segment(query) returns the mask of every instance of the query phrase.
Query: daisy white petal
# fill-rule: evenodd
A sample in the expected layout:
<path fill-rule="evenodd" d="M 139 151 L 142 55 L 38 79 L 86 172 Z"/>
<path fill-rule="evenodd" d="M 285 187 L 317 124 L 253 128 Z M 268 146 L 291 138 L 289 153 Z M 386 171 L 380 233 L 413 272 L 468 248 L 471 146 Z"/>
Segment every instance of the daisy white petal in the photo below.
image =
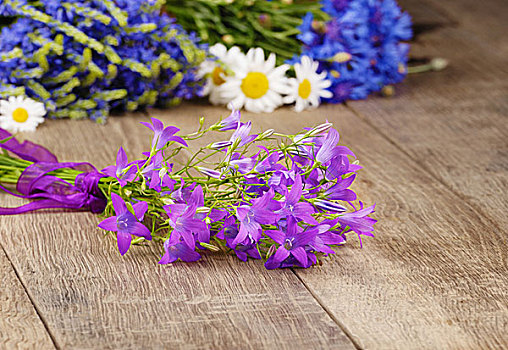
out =
<path fill-rule="evenodd" d="M 327 88 L 331 85 L 330 81 L 326 79 L 326 72 L 317 73 L 318 63 L 307 56 L 302 56 L 300 62 L 294 65 L 294 69 L 297 77 L 290 79 L 288 86 L 290 90 L 284 101 L 286 103 L 291 103 L 295 102 L 295 110 L 299 112 L 305 109 L 317 107 L 320 103 L 320 98 L 329 98 L 333 96 Z"/>
<path fill-rule="evenodd" d="M 23 96 L 19 96 L 15 97 L 11 96 L 7 101 L 0 101 L 0 128 L 14 132 L 35 131 L 36 127 L 41 123 L 44 122 L 44 116 L 46 112 L 44 104 Z"/>
<path fill-rule="evenodd" d="M 215 56 L 216 60 L 207 60 L 201 64 L 198 72 L 198 76 L 205 77 L 207 78 L 203 91 L 204 96 L 209 95 L 209 99 L 212 104 L 225 104 L 231 100 L 222 94 L 222 85 L 228 80 L 228 74 L 230 74 L 237 65 L 241 66 L 245 60 L 245 55 L 241 52 L 239 48 L 235 46 L 228 50 L 223 44 L 218 43 L 210 47 L 209 52 Z"/>
<path fill-rule="evenodd" d="M 234 75 L 229 76 L 226 83 L 221 87 L 224 98 L 230 98 L 229 108 L 239 109 L 243 107 L 247 110 L 255 113 L 270 112 L 281 105 L 283 101 L 281 94 L 286 94 L 290 91 L 285 73 L 290 67 L 285 64 L 275 68 L 276 57 L 275 54 L 270 54 L 266 61 L 263 49 L 259 48 L 251 48 L 244 57 L 245 61 L 245 66 L 237 65 L 234 69 Z"/>

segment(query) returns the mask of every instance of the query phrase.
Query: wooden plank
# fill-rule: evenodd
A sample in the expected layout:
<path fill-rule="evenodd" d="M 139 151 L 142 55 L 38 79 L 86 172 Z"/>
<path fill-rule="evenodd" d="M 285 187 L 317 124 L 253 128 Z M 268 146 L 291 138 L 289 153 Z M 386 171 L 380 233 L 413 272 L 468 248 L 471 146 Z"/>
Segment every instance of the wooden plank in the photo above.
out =
<path fill-rule="evenodd" d="M 55 348 L 50 337 L 25 291 L 22 285 L 18 279 L 11 264 L 0 245 L 0 278 L 1 282 L 0 305 L 0 349 L 53 349 Z M 4 237 L 7 233 L 1 230 L 0 236 Z"/>
<path fill-rule="evenodd" d="M 369 204 L 377 202 L 377 239 L 364 239 L 364 248 L 360 250 L 358 242 L 354 239 L 340 251 L 337 257 L 325 261 L 322 266 L 296 272 L 320 302 L 343 326 L 361 348 L 386 349 L 457 349 L 508 348 L 507 328 L 508 322 L 508 249 L 505 232 L 497 229 L 493 223 L 455 195 L 375 130 L 344 107 L 327 105 L 311 112 L 295 113 L 288 109 L 281 109 L 272 115 L 254 115 L 244 114 L 244 118 L 254 120 L 257 128 L 274 128 L 283 132 L 295 132 L 310 123 L 317 124 L 327 119 L 340 129 L 343 142 L 351 147 L 365 167 L 360 173 L 356 187 L 362 200 Z"/>
<path fill-rule="evenodd" d="M 135 247 L 123 258 L 118 254 L 115 242 L 97 229 L 98 217 L 87 213 L 40 213 L 0 218 L 0 231 L 12 233 L 3 237 L 3 244 L 42 315 L 58 346 L 62 348 L 178 348 L 193 349 L 214 348 L 253 349 L 262 348 L 335 348 L 354 349 L 353 344 L 315 300 L 297 277 L 289 270 L 269 272 L 258 262 L 243 263 L 232 257 L 217 255 L 206 257 L 199 263 L 162 266 L 157 265 L 160 250 L 148 247 Z M 150 144 L 149 130 L 137 124 L 145 117 L 125 116 L 120 118 L 112 118 L 107 126 L 96 126 L 87 121 L 48 121 L 30 138 L 47 146 L 64 160 L 91 160 L 100 167 L 114 161 L 116 149 L 121 145 L 125 146 L 129 155 L 138 154 Z M 174 109 L 163 116 L 165 122 L 171 121 L 189 131 L 198 118 L 187 118 L 183 109 Z M 2 197 L 2 202 L 11 205 L 18 203 L 16 199 Z M 195 117 L 201 112 L 199 108 L 191 111 Z"/>
<path fill-rule="evenodd" d="M 490 46 L 487 51 L 502 58 L 506 58 L 508 54 L 508 41 L 506 38 L 506 32 L 508 13 L 508 3 L 504 0 L 491 0 L 487 1 L 465 0 L 452 0 L 446 1 L 426 0 L 416 7 L 412 4 L 407 6 L 410 12 L 413 8 L 420 8 L 423 6 L 429 8 L 431 4 L 434 9 L 454 18 L 456 22 L 460 24 L 460 29 L 468 34 L 469 38 L 479 47 L 483 47 Z M 404 0 L 400 2 L 404 5 L 408 0 Z M 415 0 L 409 0 L 411 3 Z"/>
<path fill-rule="evenodd" d="M 508 197 L 506 193 L 508 189 L 508 74 L 506 58 L 493 52 L 487 44 L 481 46 L 471 33 L 460 25 L 453 27 L 446 27 L 422 36 L 412 50 L 415 56 L 442 57 L 449 59 L 450 65 L 445 71 L 408 76 L 406 81 L 397 87 L 397 95 L 393 98 L 370 97 L 367 101 L 347 103 L 358 115 L 454 191 L 462 201 L 468 201 L 475 209 L 492 218 L 499 229 L 508 227 Z M 486 30 L 490 24 L 489 18 L 477 15 L 477 20 Z M 480 13 L 483 3 L 478 2 L 477 7 Z M 454 13 L 457 18 L 461 19 L 461 13 Z"/>

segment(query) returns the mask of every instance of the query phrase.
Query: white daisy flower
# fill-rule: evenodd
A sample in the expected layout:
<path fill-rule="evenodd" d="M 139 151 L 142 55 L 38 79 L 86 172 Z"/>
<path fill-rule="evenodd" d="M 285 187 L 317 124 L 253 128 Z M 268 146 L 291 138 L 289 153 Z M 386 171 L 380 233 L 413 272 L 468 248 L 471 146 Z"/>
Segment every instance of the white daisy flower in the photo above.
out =
<path fill-rule="evenodd" d="M 289 104 L 295 102 L 295 109 L 298 113 L 304 110 L 304 109 L 317 107 L 320 103 L 321 98 L 330 98 L 334 95 L 327 88 L 331 86 L 331 82 L 326 79 L 326 72 L 317 73 L 319 63 L 304 55 L 301 59 L 301 63 L 296 63 L 294 66 L 296 78 L 290 78 L 289 83 L 291 92 L 284 99 L 284 103 Z"/>
<path fill-rule="evenodd" d="M 285 94 L 289 92 L 287 80 L 285 73 L 289 69 L 289 65 L 285 64 L 275 68 L 276 58 L 275 54 L 271 53 L 265 62 L 264 50 L 260 48 L 252 48 L 247 52 L 246 59 L 246 65 L 235 67 L 235 75 L 228 78 L 221 88 L 221 96 L 230 102 L 227 108 L 234 109 L 240 109 L 245 106 L 245 110 L 257 113 L 264 112 L 271 112 L 277 107 L 283 104 L 283 100 L 281 94 Z"/>
<path fill-rule="evenodd" d="M 23 96 L 19 96 L 15 97 L 11 96 L 8 100 L 0 100 L 0 128 L 14 132 L 35 131 L 36 127 L 41 123 L 44 122 L 44 116 L 46 112 L 44 104 Z"/>
<path fill-rule="evenodd" d="M 203 90 L 203 96 L 209 95 L 209 99 L 212 104 L 225 104 L 230 101 L 221 98 L 221 88 L 226 79 L 228 74 L 232 74 L 233 70 L 239 65 L 245 64 L 245 56 L 237 46 L 235 46 L 228 50 L 223 44 L 217 43 L 209 48 L 209 52 L 217 58 L 217 60 L 207 60 L 202 63 L 197 76 L 208 77 Z"/>

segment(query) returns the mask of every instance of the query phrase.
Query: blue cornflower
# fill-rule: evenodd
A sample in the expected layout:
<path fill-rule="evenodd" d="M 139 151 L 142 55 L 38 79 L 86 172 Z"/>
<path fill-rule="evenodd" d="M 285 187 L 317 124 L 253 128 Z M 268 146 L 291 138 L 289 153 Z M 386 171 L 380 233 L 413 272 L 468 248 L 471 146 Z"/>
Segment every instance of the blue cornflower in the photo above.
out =
<path fill-rule="evenodd" d="M 326 23 L 315 22 L 311 13 L 303 17 L 302 23 L 298 28 L 301 32 L 296 36 L 302 43 L 302 50 L 301 55 L 309 56 L 320 63 L 319 71 L 328 71 L 328 78 L 332 83 L 330 90 L 334 96 L 326 101 L 337 103 L 352 99 L 364 99 L 372 92 L 380 90 L 384 85 L 400 82 L 406 73 L 408 45 L 402 42 L 411 39 L 411 20 L 409 16 L 401 11 L 395 0 L 322 0 L 323 11 L 331 17 Z M 299 57 L 295 56 L 290 63 L 299 62 Z"/>
<path fill-rule="evenodd" d="M 24 56 L 0 61 L 0 85 L 10 87 L 1 89 L 0 96 L 8 94 L 12 87 L 24 87 L 28 96 L 45 104 L 50 118 L 70 117 L 77 118 L 89 117 L 98 122 L 104 122 L 111 110 L 133 110 L 147 106 L 163 106 L 199 95 L 202 88 L 200 78 L 196 73 L 199 65 L 205 57 L 205 45 L 198 44 L 199 39 L 194 35 L 189 35 L 166 14 L 161 13 L 162 2 L 149 2 L 118 0 L 107 4 L 99 0 L 62 2 L 57 0 L 43 0 L 36 2 L 23 0 L 0 4 L 0 10 L 3 15 L 17 16 L 17 20 L 12 24 L 3 28 L 0 37 L 0 55 L 8 53 L 15 48 L 21 49 Z M 63 22 L 73 30 L 62 29 L 55 25 L 54 21 Z M 53 23 L 47 22 L 42 14 L 52 19 Z M 40 88 L 33 88 L 34 83 L 41 84 Z M 44 60 L 39 58 L 42 49 Z M 72 98 L 62 99 L 64 95 Z"/>

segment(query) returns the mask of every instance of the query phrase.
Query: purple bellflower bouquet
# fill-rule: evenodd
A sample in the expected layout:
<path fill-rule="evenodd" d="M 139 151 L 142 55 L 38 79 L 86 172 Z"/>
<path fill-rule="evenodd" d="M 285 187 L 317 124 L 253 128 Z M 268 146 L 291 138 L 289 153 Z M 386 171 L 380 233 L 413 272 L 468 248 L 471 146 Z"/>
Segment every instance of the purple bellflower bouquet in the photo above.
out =
<path fill-rule="evenodd" d="M 251 134 L 251 122 L 241 123 L 239 111 L 234 111 L 229 117 L 206 128 L 201 118 L 199 130 L 189 135 L 179 135 L 179 129 L 152 118 L 150 123 L 141 123 L 153 131 L 152 147 L 142 154 L 141 159 L 129 161 L 123 148 L 118 151 L 116 163 L 99 171 L 89 163 L 62 163 L 48 150 L 29 141 L 20 144 L 8 131 L 0 129 L 0 177 L 1 189 L 12 195 L 34 200 L 18 208 L 0 208 L 0 215 L 13 215 L 41 209 L 62 208 L 91 211 L 102 214 L 104 218 L 98 226 L 115 236 L 120 254 L 125 255 L 132 246 L 148 241 L 159 242 L 163 247 L 159 264 L 167 264 L 179 260 L 187 262 L 199 260 L 206 251 L 232 252 L 244 262 L 249 258 L 262 259 L 267 269 L 299 266 L 305 268 L 320 262 L 321 258 L 337 252 L 338 247 L 345 244 L 349 232 L 359 236 L 373 236 L 374 206 L 364 207 L 350 187 L 360 167 L 351 149 L 338 145 L 339 134 L 328 122 L 293 135 L 287 135 L 268 130 L 260 134 Z M 189 148 L 189 143 L 213 132 L 222 133 L 233 131 L 220 141 L 201 147 L 183 162 L 177 163 L 179 153 Z"/>

